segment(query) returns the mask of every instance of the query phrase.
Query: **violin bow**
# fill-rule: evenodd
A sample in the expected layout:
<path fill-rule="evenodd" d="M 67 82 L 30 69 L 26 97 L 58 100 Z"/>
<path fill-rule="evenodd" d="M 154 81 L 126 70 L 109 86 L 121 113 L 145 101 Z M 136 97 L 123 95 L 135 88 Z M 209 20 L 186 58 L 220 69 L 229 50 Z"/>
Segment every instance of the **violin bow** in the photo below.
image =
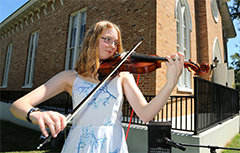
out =
<path fill-rule="evenodd" d="M 86 101 L 89 101 L 97 90 L 110 78 L 112 74 L 114 74 L 117 70 L 125 61 L 136 49 L 141 43 L 142 43 L 143 39 L 142 37 L 141 40 L 126 54 L 116 65 L 102 81 L 87 95 L 73 110 L 66 118 L 66 124 L 68 124 L 75 115 L 81 110 L 84 105 L 85 103 L 86 105 Z M 45 144 L 46 144 L 52 137 L 51 133 L 45 140 L 45 141 L 38 146 L 37 149 L 39 149 Z"/>

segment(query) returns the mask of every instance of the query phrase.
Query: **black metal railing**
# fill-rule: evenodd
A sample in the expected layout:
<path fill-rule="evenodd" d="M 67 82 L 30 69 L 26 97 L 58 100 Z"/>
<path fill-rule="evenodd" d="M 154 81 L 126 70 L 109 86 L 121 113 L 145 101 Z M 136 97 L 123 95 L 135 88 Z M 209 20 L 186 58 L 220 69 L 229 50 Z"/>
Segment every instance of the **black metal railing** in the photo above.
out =
<path fill-rule="evenodd" d="M 7 103 L 11 103 L 15 101 L 21 97 L 27 94 L 28 93 L 30 92 L 28 91 L 20 91 L 4 90 L 0 90 L 0 101 Z"/>
<path fill-rule="evenodd" d="M 206 80 L 196 77 L 194 79 L 194 95 L 184 96 L 179 95 L 170 97 L 166 104 L 163 108 L 153 119 L 153 121 L 158 122 L 163 122 L 170 121 L 172 125 L 172 129 L 194 132 L 196 134 L 209 128 L 228 119 L 233 117 L 239 113 L 239 95 L 238 91 Z M 69 114 L 72 110 L 72 101 L 71 97 L 66 91 L 56 96 L 39 105 L 40 109 L 45 109 L 57 111 L 62 113 Z M 28 93 L 28 91 L 8 91 L 0 90 L 0 101 L 8 103 L 11 103 L 24 95 Z M 122 122 L 129 123 L 132 109 L 125 97 L 122 108 Z M 131 124 L 146 125 L 134 112 L 131 123 Z M 145 97 L 148 102 L 156 96 L 154 95 L 145 95 Z"/>
<path fill-rule="evenodd" d="M 71 112 L 72 110 L 72 100 L 70 95 L 66 92 L 63 92 L 51 98 L 37 106 L 38 107 L 42 109 L 52 110 L 67 114 Z M 0 101 L 7 103 L 12 103 L 23 96 L 29 93 L 31 91 L 20 91 L 4 90 L 0 90 Z"/>
<path fill-rule="evenodd" d="M 194 109 L 194 96 L 190 95 L 191 96 L 170 96 L 169 100 L 168 101 L 161 111 L 152 119 L 152 121 L 157 122 L 171 122 L 172 126 L 172 129 L 187 131 L 194 131 L 194 115 L 193 117 Z M 129 123 L 130 121 L 130 117 L 132 110 L 131 105 L 127 102 L 126 98 L 123 104 L 123 117 L 122 122 Z M 145 124 L 134 112 L 133 114 L 131 124 L 147 125 Z M 148 102 L 156 96 L 153 95 L 145 95 L 145 97 Z"/>
<path fill-rule="evenodd" d="M 69 96 L 68 92 L 63 92 L 59 94 L 44 102 L 37 106 L 38 107 L 42 109 L 52 110 L 60 112 L 66 114 L 68 114 L 72 112 L 72 99 L 70 95 Z"/>
<path fill-rule="evenodd" d="M 195 112 L 197 112 L 195 115 L 195 128 L 194 133 L 197 134 L 202 131 L 207 129 L 228 119 L 233 117 L 234 116 L 239 113 L 239 94 L 237 90 L 215 83 L 205 80 L 201 78 L 195 77 L 194 80 L 195 102 Z"/>

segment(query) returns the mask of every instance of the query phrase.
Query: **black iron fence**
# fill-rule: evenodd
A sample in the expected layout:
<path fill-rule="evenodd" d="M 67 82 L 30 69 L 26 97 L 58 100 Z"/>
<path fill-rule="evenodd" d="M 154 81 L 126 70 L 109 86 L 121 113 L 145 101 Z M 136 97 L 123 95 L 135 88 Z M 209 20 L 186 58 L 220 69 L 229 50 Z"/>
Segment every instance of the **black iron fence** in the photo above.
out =
<path fill-rule="evenodd" d="M 191 96 L 170 96 L 170 98 L 167 102 L 165 106 L 163 108 L 152 120 L 152 121 L 157 122 L 171 122 L 172 126 L 172 129 L 187 131 L 189 131 L 193 132 L 194 130 L 194 96 L 190 95 Z M 127 102 L 126 98 L 123 104 L 123 117 L 122 122 L 129 123 L 130 119 L 130 115 L 132 111 L 131 105 Z M 132 116 L 131 124 L 135 124 L 146 125 L 146 123 L 143 123 L 135 113 L 133 113 L 133 118 Z M 153 95 L 145 95 L 145 97 L 148 102 L 156 96 Z"/>
<path fill-rule="evenodd" d="M 237 90 L 218 84 L 209 81 L 196 77 L 194 79 L 195 101 L 195 108 L 194 108 L 197 113 L 195 116 L 195 128 L 194 133 L 196 134 L 201 131 L 205 130 L 228 119 L 233 117 L 234 116 L 239 113 L 239 93 Z"/>
<path fill-rule="evenodd" d="M 170 121 L 172 125 L 172 129 L 194 132 L 196 134 L 228 119 L 233 117 L 239 113 L 239 95 L 238 91 L 206 80 L 196 77 L 194 79 L 194 95 L 184 96 L 179 95 L 175 96 L 171 96 L 164 107 L 153 119 L 156 122 L 163 122 Z M 71 97 L 66 91 L 56 96 L 39 105 L 40 109 L 48 109 L 57 111 L 62 113 L 69 114 L 72 110 L 72 101 Z M 25 91 L 8 91 L 0 90 L 0 100 L 7 103 L 11 103 L 29 92 Z M 132 109 L 125 97 L 122 108 L 122 116 L 123 114 L 122 122 L 129 123 Z M 132 119 L 131 124 L 146 125 L 146 123 L 142 122 L 134 112 Z M 145 97 L 148 102 L 156 96 L 153 95 L 145 95 Z"/>
<path fill-rule="evenodd" d="M 172 129 L 194 132 L 196 135 L 201 132 L 239 114 L 239 93 L 237 90 L 212 82 L 202 79 L 203 78 L 194 77 L 194 95 L 186 96 L 170 96 L 170 98 L 163 109 L 157 114 L 153 120 L 156 122 L 163 122 L 170 121 L 172 125 Z M 127 101 L 124 101 L 123 110 L 123 122 L 130 122 L 130 117 L 131 108 Z M 146 125 L 138 117 L 135 113 L 131 122 L 133 124 L 141 124 Z M 148 102 L 155 96 L 145 96 Z"/>
<path fill-rule="evenodd" d="M 42 109 L 52 110 L 67 114 L 71 112 L 72 110 L 72 101 L 71 97 L 67 92 L 63 92 L 51 98 L 37 106 L 38 107 Z M 30 92 L 28 91 L 16 91 L 4 90 L 0 90 L 0 101 L 8 103 L 12 103 L 21 97 Z"/>

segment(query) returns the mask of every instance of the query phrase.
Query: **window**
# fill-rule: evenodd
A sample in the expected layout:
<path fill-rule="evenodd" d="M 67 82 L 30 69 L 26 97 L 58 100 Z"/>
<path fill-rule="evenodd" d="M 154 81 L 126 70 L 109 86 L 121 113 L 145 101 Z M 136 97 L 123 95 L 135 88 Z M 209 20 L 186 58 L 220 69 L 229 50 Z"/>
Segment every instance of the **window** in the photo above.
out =
<path fill-rule="evenodd" d="M 3 80 L 1 88 L 6 88 L 7 87 L 8 77 L 10 64 L 11 56 L 12 48 L 12 44 L 9 44 L 7 49 L 7 53 L 6 58 L 4 70 Z"/>
<path fill-rule="evenodd" d="M 82 43 L 84 39 L 85 34 L 86 22 L 86 12 L 87 8 L 84 8 L 79 11 L 72 14 L 71 13 L 69 25 L 68 40 L 66 58 L 65 69 L 68 70 L 69 70 L 73 69 L 76 62 L 79 54 L 80 54 L 82 46 Z"/>
<path fill-rule="evenodd" d="M 222 58 L 221 50 L 219 41 L 217 37 L 216 37 L 213 44 L 213 51 L 212 62 L 214 65 L 214 61 L 213 61 L 215 57 L 219 60 L 219 64 L 222 63 L 223 63 Z"/>
<path fill-rule="evenodd" d="M 190 10 L 188 5 L 187 0 L 177 0 L 176 5 L 175 13 L 176 19 L 177 38 L 177 50 L 178 52 L 182 52 L 185 56 L 186 60 L 190 59 L 190 33 L 192 29 Z M 191 76 L 190 71 L 189 73 L 187 69 L 183 69 L 183 72 L 179 79 L 178 85 L 178 89 L 179 91 L 192 92 L 191 85 Z"/>
<path fill-rule="evenodd" d="M 31 88 L 33 84 L 33 79 L 35 63 L 36 53 L 37 48 L 38 44 L 39 31 L 38 33 L 38 31 L 31 34 L 31 35 L 29 47 L 27 62 L 26 73 L 25 78 L 25 82 L 23 88 Z"/>
<path fill-rule="evenodd" d="M 218 14 L 219 16 L 218 9 L 218 5 L 216 0 L 211 0 L 211 7 L 212 13 L 215 23 L 219 22 L 218 21 L 218 17 L 219 19 Z"/>

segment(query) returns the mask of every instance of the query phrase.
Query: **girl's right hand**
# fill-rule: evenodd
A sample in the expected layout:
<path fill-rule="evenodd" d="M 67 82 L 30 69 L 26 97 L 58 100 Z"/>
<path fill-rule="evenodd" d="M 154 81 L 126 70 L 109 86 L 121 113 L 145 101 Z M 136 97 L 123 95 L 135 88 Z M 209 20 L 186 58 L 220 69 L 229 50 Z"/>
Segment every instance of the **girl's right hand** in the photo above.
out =
<path fill-rule="evenodd" d="M 57 112 L 53 111 L 46 111 L 44 112 L 32 112 L 29 116 L 32 121 L 33 124 L 38 124 L 44 136 L 47 137 L 49 136 L 47 131 L 46 128 L 49 128 L 51 133 L 54 138 L 58 136 L 56 135 L 66 127 L 66 117 L 63 115 Z"/>

